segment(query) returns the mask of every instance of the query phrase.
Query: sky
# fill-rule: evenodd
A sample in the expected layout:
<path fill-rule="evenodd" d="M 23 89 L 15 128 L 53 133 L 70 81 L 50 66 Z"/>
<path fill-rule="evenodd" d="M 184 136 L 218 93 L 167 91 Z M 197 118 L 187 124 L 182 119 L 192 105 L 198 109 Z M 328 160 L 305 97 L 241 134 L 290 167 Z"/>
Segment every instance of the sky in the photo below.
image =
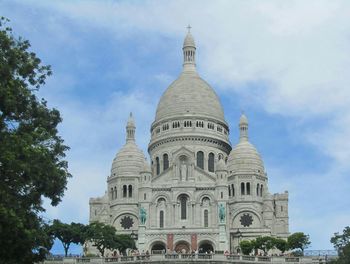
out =
<path fill-rule="evenodd" d="M 262 156 L 269 180 L 269 191 L 273 193 L 289 191 L 289 216 L 290 232 L 300 231 L 309 234 L 312 243 L 310 249 L 331 249 L 330 237 L 350 224 L 350 87 L 350 2 L 345 0 L 255 1 L 63 1 L 0 0 L 0 15 L 8 17 L 15 34 L 29 40 L 32 49 L 44 63 L 52 66 L 53 74 L 37 95 L 46 99 L 50 107 L 58 108 L 64 120 L 59 126 L 60 134 L 70 148 L 67 157 L 71 174 L 62 202 L 55 208 L 45 202 L 47 219 L 59 219 L 64 222 L 77 222 L 88 223 L 90 197 L 102 196 L 106 190 L 106 179 L 109 174 L 113 158 L 125 142 L 125 127 L 129 112 L 133 112 L 136 122 L 136 138 L 138 146 L 147 154 L 147 146 L 150 139 L 150 126 L 154 119 L 157 105 L 161 95 L 182 70 L 182 43 L 190 23 L 197 47 L 197 70 L 219 95 L 231 130 L 230 139 L 233 146 L 238 143 L 238 122 L 242 109 L 248 117 L 250 141 L 255 145 Z M 56 242 L 52 252 L 61 254 L 64 250 Z M 71 252 L 80 252 L 75 246 Z"/>

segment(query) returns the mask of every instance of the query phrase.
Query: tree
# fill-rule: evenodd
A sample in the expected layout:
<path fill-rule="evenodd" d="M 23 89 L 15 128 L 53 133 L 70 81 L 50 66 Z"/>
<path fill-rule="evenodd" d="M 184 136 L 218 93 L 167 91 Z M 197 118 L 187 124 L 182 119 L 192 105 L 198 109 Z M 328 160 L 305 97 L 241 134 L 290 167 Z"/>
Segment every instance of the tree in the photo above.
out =
<path fill-rule="evenodd" d="M 296 249 L 300 249 L 304 254 L 304 249 L 306 249 L 311 243 L 309 237 L 309 235 L 307 235 L 302 232 L 296 232 L 289 236 L 287 241 L 288 247 L 288 248 L 293 250 Z"/>
<path fill-rule="evenodd" d="M 86 235 L 87 240 L 91 241 L 93 246 L 97 248 L 103 257 L 106 249 L 112 250 L 119 249 L 122 253 L 126 248 L 135 248 L 134 242 L 129 235 L 116 235 L 116 229 L 112 226 L 108 225 L 98 222 L 93 222 L 88 226 L 87 231 L 87 237 Z"/>
<path fill-rule="evenodd" d="M 49 233 L 55 237 L 56 238 L 60 240 L 64 248 L 65 254 L 66 257 L 68 255 L 68 251 L 71 244 L 71 243 L 78 244 L 83 244 L 85 240 L 85 227 L 83 224 L 77 223 L 66 224 L 59 221 L 59 220 L 55 219 L 49 229 Z"/>
<path fill-rule="evenodd" d="M 240 247 L 242 251 L 243 254 L 245 255 L 249 255 L 252 251 L 254 248 L 254 241 L 244 240 L 240 242 Z"/>
<path fill-rule="evenodd" d="M 57 125 L 62 121 L 58 110 L 48 108 L 45 99 L 37 99 L 37 92 L 44 83 L 47 76 L 51 75 L 50 67 L 42 65 L 40 59 L 30 49 L 29 41 L 14 37 L 11 29 L 7 26 L 8 20 L 0 17 L 0 178 L 1 182 L 0 187 L 0 260 L 6 263 L 30 263 L 41 260 L 44 252 L 50 247 L 50 239 L 45 230 L 45 223 L 39 215 L 45 210 L 42 205 L 44 196 L 55 206 L 60 202 L 66 188 L 67 178 L 71 176 L 67 169 L 67 163 L 64 159 L 68 147 L 64 145 L 62 140 L 57 131 Z"/>
<path fill-rule="evenodd" d="M 279 238 L 275 238 L 274 241 L 274 243 L 275 247 L 283 253 L 288 249 L 287 241 L 283 239 Z"/>
<path fill-rule="evenodd" d="M 271 249 L 275 247 L 275 239 L 273 237 L 265 236 L 263 237 L 257 237 L 254 244 L 255 244 L 255 249 L 259 249 L 264 251 L 264 253 L 266 253 Z"/>
<path fill-rule="evenodd" d="M 344 247 L 350 243 L 350 227 L 348 226 L 344 228 L 343 233 L 344 234 L 335 233 L 333 237 L 332 237 L 330 241 L 338 252 L 339 256 L 340 255 Z"/>
<path fill-rule="evenodd" d="M 333 245 L 338 252 L 339 257 L 335 263 L 340 264 L 346 264 L 350 263 L 350 227 L 348 226 L 344 228 L 343 233 L 344 234 L 335 233 L 331 240 L 330 240 Z"/>

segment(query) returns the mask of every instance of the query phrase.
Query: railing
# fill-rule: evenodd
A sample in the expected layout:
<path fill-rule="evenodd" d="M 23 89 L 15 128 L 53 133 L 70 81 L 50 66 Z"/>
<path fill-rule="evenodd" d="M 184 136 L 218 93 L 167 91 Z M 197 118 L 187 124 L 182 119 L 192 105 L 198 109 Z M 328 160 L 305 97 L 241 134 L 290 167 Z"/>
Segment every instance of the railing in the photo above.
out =
<path fill-rule="evenodd" d="M 300 259 L 297 257 L 286 257 L 285 260 L 285 262 L 289 263 L 292 262 L 299 262 Z"/>
<path fill-rule="evenodd" d="M 271 257 L 265 256 L 258 256 L 257 258 L 258 262 L 271 262 Z"/>
<path fill-rule="evenodd" d="M 278 264 L 289 263 L 301 263 L 305 264 L 326 263 L 327 259 L 324 255 L 317 258 L 313 257 L 297 257 L 257 256 L 235 255 L 213 254 L 179 254 L 176 253 L 172 254 L 144 255 L 109 257 L 102 258 L 94 257 L 90 258 L 88 257 L 53 259 L 49 259 L 40 263 L 47 264 L 64 264 L 89 263 L 93 264 L 116 263 L 140 263 L 144 262 L 148 263 L 152 262 L 156 263 L 183 261 L 183 263 L 191 262 L 206 262 L 209 260 L 218 263 L 266 263 L 274 263 Z"/>

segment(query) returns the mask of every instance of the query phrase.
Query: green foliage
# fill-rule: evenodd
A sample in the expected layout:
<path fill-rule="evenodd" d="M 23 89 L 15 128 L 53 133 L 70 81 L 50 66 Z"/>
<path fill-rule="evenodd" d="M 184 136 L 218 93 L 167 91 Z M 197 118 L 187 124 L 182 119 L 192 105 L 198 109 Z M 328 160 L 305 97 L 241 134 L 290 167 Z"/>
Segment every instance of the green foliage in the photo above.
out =
<path fill-rule="evenodd" d="M 343 233 L 344 234 L 335 233 L 333 237 L 332 237 L 330 241 L 338 252 L 339 256 L 340 255 L 344 247 L 350 243 L 350 227 L 348 226 L 344 228 Z"/>
<path fill-rule="evenodd" d="M 303 253 L 306 248 L 311 244 L 309 237 L 309 235 L 307 235 L 302 232 L 296 232 L 289 236 L 287 241 L 288 245 L 288 248 L 292 250 L 296 249 L 300 249 L 302 252 Z"/>
<path fill-rule="evenodd" d="M 344 228 L 343 233 L 344 234 L 335 233 L 331 240 L 330 240 L 333 245 L 338 252 L 339 258 L 334 262 L 337 264 L 346 264 L 350 263 L 350 227 L 348 226 Z"/>
<path fill-rule="evenodd" d="M 68 254 L 68 251 L 71 243 L 77 244 L 81 244 L 82 245 L 85 241 L 86 234 L 86 229 L 85 225 L 78 223 L 65 224 L 56 219 L 55 219 L 52 224 L 49 228 L 49 234 L 58 239 L 61 241 L 65 251 L 65 256 L 69 255 Z"/>
<path fill-rule="evenodd" d="M 259 249 L 264 251 L 266 253 L 271 249 L 275 247 L 275 238 L 267 236 L 263 236 L 265 237 L 257 237 L 254 243 L 254 244 L 255 249 Z"/>
<path fill-rule="evenodd" d="M 0 259 L 5 263 L 30 263 L 41 260 L 52 245 L 51 239 L 45 231 L 45 224 L 38 214 L 46 210 L 42 207 L 44 197 L 48 198 L 54 206 L 60 202 L 67 184 L 67 179 L 70 175 L 67 170 L 67 162 L 63 160 L 68 147 L 63 144 L 63 140 L 58 136 L 57 125 L 62 121 L 58 110 L 48 108 L 45 100 L 37 98 L 36 93 L 45 82 L 46 77 L 51 75 L 50 67 L 41 65 L 41 61 L 34 52 L 29 51 L 30 46 L 29 41 L 14 37 L 11 28 L 7 27 L 8 20 L 0 17 L 0 177 L 1 181 L 0 188 L 0 233 L 1 237 L 0 248 Z"/>
<path fill-rule="evenodd" d="M 275 238 L 274 241 L 274 246 L 283 253 L 288 249 L 287 241 L 283 239 L 279 238 Z"/>
<path fill-rule="evenodd" d="M 249 255 L 252 251 L 254 249 L 255 245 L 254 241 L 244 240 L 240 242 L 240 248 L 243 254 L 245 255 Z"/>
<path fill-rule="evenodd" d="M 91 241 L 96 248 L 97 248 L 103 257 L 106 249 L 113 250 L 118 249 L 122 252 L 129 248 L 135 248 L 134 242 L 129 235 L 116 235 L 116 229 L 112 226 L 97 222 L 93 222 L 88 226 L 86 236 L 87 240 Z"/>

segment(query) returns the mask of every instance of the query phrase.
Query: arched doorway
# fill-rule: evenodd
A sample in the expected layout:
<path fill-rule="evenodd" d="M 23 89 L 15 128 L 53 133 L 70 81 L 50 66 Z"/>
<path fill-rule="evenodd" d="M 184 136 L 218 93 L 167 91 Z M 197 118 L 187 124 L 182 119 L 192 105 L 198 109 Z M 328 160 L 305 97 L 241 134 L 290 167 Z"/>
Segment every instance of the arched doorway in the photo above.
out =
<path fill-rule="evenodd" d="M 155 241 L 151 247 L 151 253 L 154 254 L 164 254 L 166 248 L 164 243 L 160 241 L 156 241 L 156 243 Z"/>
<path fill-rule="evenodd" d="M 177 242 L 175 247 L 175 251 L 179 253 L 190 253 L 190 244 L 188 242 L 184 241 L 180 241 L 178 242 Z"/>
<path fill-rule="evenodd" d="M 208 252 L 206 253 L 214 252 L 214 248 L 212 242 L 205 240 L 207 241 L 203 241 L 199 243 L 198 249 L 199 253 L 204 253 Z"/>

